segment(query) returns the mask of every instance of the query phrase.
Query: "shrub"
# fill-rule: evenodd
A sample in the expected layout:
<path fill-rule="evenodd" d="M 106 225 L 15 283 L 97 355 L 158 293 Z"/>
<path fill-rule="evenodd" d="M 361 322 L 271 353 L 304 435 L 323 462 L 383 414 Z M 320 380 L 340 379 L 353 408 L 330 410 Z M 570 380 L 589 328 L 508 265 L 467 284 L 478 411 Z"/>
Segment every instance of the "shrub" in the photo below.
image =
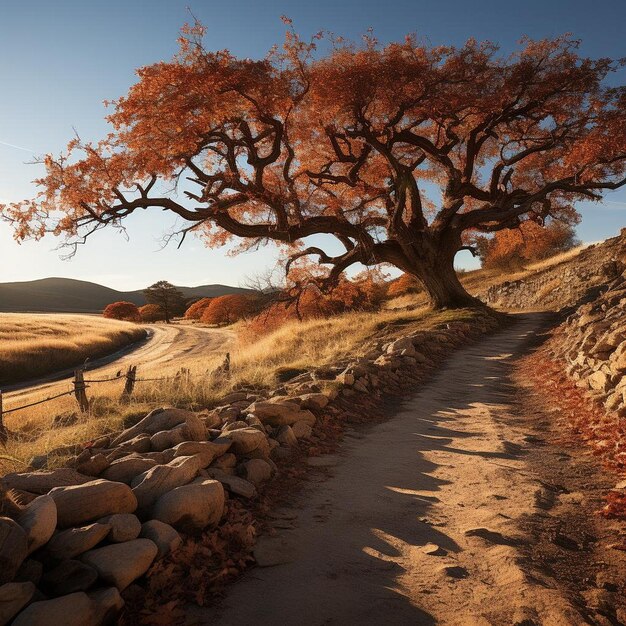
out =
<path fill-rule="evenodd" d="M 185 319 L 200 320 L 205 310 L 209 305 L 214 298 L 203 298 L 191 304 L 186 311 L 184 315 Z"/>
<path fill-rule="evenodd" d="M 105 318 L 137 322 L 141 321 L 140 313 L 138 308 L 135 304 L 124 301 L 119 301 L 108 305 L 103 311 L 103 315 Z"/>
<path fill-rule="evenodd" d="M 154 304 L 148 304 L 139 308 L 139 312 L 142 322 L 152 322 L 161 321 L 165 319 L 165 313 L 163 309 L 160 305 Z"/>
<path fill-rule="evenodd" d="M 424 289 L 416 278 L 410 274 L 404 274 L 390 282 L 387 291 L 387 295 L 389 298 L 393 298 L 412 293 L 419 293 Z"/>
<path fill-rule="evenodd" d="M 204 310 L 200 319 L 204 323 L 220 325 L 233 323 L 253 313 L 255 308 L 255 303 L 254 299 L 248 296 L 237 294 L 214 297 Z"/>

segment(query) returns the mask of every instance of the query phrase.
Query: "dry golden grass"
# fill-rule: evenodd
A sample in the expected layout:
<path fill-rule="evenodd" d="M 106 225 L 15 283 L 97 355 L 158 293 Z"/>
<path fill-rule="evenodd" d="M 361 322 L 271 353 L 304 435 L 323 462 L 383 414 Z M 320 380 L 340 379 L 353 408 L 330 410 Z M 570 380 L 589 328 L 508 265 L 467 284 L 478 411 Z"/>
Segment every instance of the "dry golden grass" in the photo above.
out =
<path fill-rule="evenodd" d="M 112 353 L 145 335 L 142 328 L 134 324 L 85 315 L 0 313 L 0 382 L 4 384 L 26 380 L 47 374 L 80 364 L 87 358 L 93 359 Z"/>
<path fill-rule="evenodd" d="M 217 355 L 212 359 L 202 358 L 178 364 L 189 369 L 189 378 L 175 379 L 154 383 L 138 383 L 130 403 L 120 403 L 121 380 L 92 387 L 93 397 L 90 414 L 78 415 L 74 399 L 70 397 L 8 415 L 7 425 L 16 435 L 7 445 L 6 458 L 0 457 L 0 474 L 24 467 L 30 458 L 70 444 L 88 441 L 104 433 L 118 429 L 163 403 L 198 410 L 214 406 L 224 394 L 240 386 L 270 388 L 278 384 L 280 373 L 285 370 L 300 370 L 334 364 L 357 357 L 367 350 L 374 335 L 394 336 L 419 328 L 424 329 L 455 319 L 469 319 L 473 315 L 471 311 L 462 310 L 434 313 L 425 308 L 415 308 L 411 310 L 386 310 L 375 313 L 350 313 L 328 319 L 289 323 L 272 333 L 248 342 L 243 324 L 238 328 L 241 339 L 231 352 L 231 377 L 227 379 L 211 374 L 222 358 Z M 65 458 L 61 453 L 55 461 L 60 464 Z"/>

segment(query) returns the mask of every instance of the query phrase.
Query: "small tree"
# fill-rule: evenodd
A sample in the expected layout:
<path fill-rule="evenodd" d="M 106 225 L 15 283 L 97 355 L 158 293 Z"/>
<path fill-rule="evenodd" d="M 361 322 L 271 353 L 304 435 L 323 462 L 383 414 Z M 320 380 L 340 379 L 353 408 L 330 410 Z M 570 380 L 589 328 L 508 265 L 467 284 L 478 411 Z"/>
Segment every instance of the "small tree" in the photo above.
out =
<path fill-rule="evenodd" d="M 221 325 L 233 323 L 251 314 L 254 310 L 254 299 L 244 295 L 234 294 L 213 298 L 202 314 L 201 321 L 205 323 Z"/>
<path fill-rule="evenodd" d="M 200 320 L 205 310 L 209 305 L 214 298 L 203 298 L 191 304 L 187 309 L 184 315 L 185 319 Z"/>
<path fill-rule="evenodd" d="M 106 318 L 113 319 L 136 322 L 140 322 L 141 318 L 138 307 L 132 303 L 124 301 L 119 301 L 109 304 L 104 310 L 102 315 Z"/>
<path fill-rule="evenodd" d="M 161 321 L 165 319 L 165 313 L 161 306 L 157 304 L 148 304 L 139 308 L 139 312 L 142 322 L 152 322 Z"/>
<path fill-rule="evenodd" d="M 173 316 L 182 314 L 185 310 L 186 306 L 186 301 L 184 295 L 173 285 L 166 281 L 159 281 L 144 290 L 144 295 L 148 303 L 159 305 L 163 311 L 166 323 L 170 323 L 170 321 Z"/>

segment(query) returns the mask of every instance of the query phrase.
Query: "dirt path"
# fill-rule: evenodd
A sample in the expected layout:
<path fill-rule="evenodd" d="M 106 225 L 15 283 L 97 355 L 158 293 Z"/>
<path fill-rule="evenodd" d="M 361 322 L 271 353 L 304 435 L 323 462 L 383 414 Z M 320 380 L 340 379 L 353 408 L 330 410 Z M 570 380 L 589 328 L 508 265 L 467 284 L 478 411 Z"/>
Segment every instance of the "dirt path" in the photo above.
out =
<path fill-rule="evenodd" d="M 164 375 L 173 369 L 173 374 L 179 367 L 188 366 L 190 361 L 210 355 L 216 352 L 225 352 L 232 337 L 232 332 L 226 329 L 216 329 L 174 324 L 170 325 L 160 324 L 147 325 L 151 333 L 151 337 L 139 347 L 131 352 L 123 351 L 120 357 L 111 361 L 107 359 L 104 365 L 89 369 L 88 377 L 106 378 L 115 375 L 119 370 L 127 368 L 130 364 L 138 365 L 141 375 L 155 374 Z M 51 381 L 44 379 L 24 386 L 19 385 L 10 388 L 3 395 L 9 409 L 11 404 L 22 404 L 67 390 L 73 376 L 69 373 L 67 377 Z"/>
<path fill-rule="evenodd" d="M 542 454 L 535 422 L 529 423 L 519 413 L 519 391 L 510 378 L 514 357 L 524 351 L 546 319 L 543 315 L 524 315 L 511 327 L 455 354 L 444 369 L 389 421 L 349 434 L 339 456 L 312 458 L 311 483 L 296 500 L 294 507 L 277 512 L 274 537 L 263 537 L 256 548 L 260 565 L 231 588 L 221 608 L 189 613 L 189 623 L 225 625 L 371 625 L 437 624 L 546 626 L 620 622 L 585 621 L 559 583 L 546 573 L 541 579 L 527 567 L 529 548 L 536 540 L 537 529 L 528 521 L 547 516 L 544 475 L 558 459 L 529 463 L 528 456 Z M 552 507 L 559 494 L 552 494 Z"/>

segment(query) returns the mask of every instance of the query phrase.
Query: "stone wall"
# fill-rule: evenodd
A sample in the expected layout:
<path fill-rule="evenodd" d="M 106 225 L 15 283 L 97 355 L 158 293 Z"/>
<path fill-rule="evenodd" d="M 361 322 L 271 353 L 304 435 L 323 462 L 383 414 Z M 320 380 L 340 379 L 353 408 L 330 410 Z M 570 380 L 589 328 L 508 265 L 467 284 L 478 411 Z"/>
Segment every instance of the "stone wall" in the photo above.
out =
<path fill-rule="evenodd" d="M 617 276 L 602 288 L 601 292 L 595 299 L 580 306 L 555 332 L 549 344 L 550 354 L 555 358 L 564 363 L 567 374 L 581 387 L 603 405 L 608 412 L 615 413 L 620 417 L 626 417 L 626 237 L 622 237 L 615 248 L 614 269 Z"/>
<path fill-rule="evenodd" d="M 220 407 L 199 413 L 172 408 L 154 410 L 132 427 L 86 445 L 69 467 L 5 475 L 0 486 L 0 626 L 10 622 L 16 626 L 94 626 L 114 622 L 124 605 L 123 592 L 142 577 L 156 560 L 166 558 L 181 545 L 181 534 L 215 528 L 220 523 L 229 497 L 253 504 L 259 491 L 310 442 L 313 448 L 323 435 L 323 425 L 348 419 L 356 411 L 362 419 L 387 394 L 413 387 L 455 348 L 498 326 L 497 317 L 478 311 L 468 322 L 451 322 L 429 331 L 407 331 L 401 338 L 373 339 L 368 352 L 359 359 L 330 368 L 317 369 L 296 376 L 270 394 L 246 388 L 225 396 Z"/>
<path fill-rule="evenodd" d="M 520 280 L 505 282 L 491 287 L 484 292 L 477 295 L 488 304 L 507 309 L 556 310 L 577 305 L 586 298 L 591 297 L 598 289 L 619 275 L 619 265 L 616 261 L 626 241 L 626 228 L 620 236 L 585 248 L 572 260 L 565 261 Z"/>

